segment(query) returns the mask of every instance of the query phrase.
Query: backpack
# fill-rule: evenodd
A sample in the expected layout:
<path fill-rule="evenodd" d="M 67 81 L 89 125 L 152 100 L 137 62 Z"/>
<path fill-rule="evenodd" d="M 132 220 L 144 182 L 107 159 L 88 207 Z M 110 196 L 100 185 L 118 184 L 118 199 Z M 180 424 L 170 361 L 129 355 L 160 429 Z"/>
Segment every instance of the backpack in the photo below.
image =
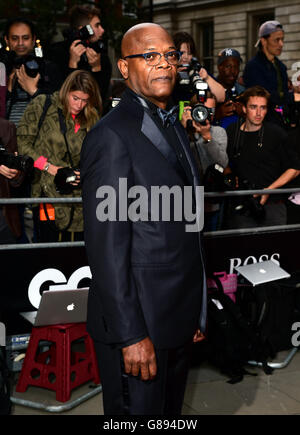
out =
<path fill-rule="evenodd" d="M 292 280 L 278 280 L 276 281 L 263 284 L 254 287 L 250 286 L 242 287 L 238 288 L 237 297 L 237 301 L 244 316 L 248 318 L 255 327 L 266 353 L 272 358 L 276 357 L 277 352 L 290 349 L 292 346 L 292 337 L 293 333 L 292 328 L 293 323 L 300 320 L 300 314 L 299 307 L 297 303 L 297 295 L 296 286 L 294 286 Z"/>
<path fill-rule="evenodd" d="M 0 415 L 9 415 L 11 410 L 10 391 L 9 369 L 8 368 L 6 363 L 5 352 L 5 348 L 0 346 Z"/>
<path fill-rule="evenodd" d="M 233 384 L 242 381 L 245 374 L 255 375 L 244 370 L 249 360 L 261 361 L 266 374 L 271 374 L 272 370 L 267 364 L 267 353 L 254 326 L 248 318 L 242 314 L 238 305 L 232 301 L 230 297 L 224 293 L 221 281 L 215 276 L 211 277 L 217 283 L 217 288 L 212 288 L 208 289 L 208 319 L 207 332 L 208 360 L 214 365 L 219 368 L 221 372 L 229 377 L 228 383 Z"/>

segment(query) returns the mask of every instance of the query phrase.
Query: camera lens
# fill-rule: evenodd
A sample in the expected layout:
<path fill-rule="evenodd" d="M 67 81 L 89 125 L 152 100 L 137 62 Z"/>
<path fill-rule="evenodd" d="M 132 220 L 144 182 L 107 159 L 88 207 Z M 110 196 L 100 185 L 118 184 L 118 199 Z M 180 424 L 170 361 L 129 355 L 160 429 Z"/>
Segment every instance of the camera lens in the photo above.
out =
<path fill-rule="evenodd" d="M 191 112 L 192 116 L 193 119 L 200 124 L 203 123 L 205 124 L 209 116 L 209 113 L 207 109 L 204 105 L 200 104 L 196 104 L 198 105 L 195 105 Z"/>

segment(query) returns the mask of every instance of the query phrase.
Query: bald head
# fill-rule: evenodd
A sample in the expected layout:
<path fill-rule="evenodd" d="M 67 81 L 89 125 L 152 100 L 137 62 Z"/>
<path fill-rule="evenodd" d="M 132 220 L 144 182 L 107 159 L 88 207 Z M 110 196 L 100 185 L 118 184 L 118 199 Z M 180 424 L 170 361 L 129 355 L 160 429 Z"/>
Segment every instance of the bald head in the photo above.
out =
<path fill-rule="evenodd" d="M 167 37 L 171 38 L 170 34 L 161 26 L 157 24 L 153 23 L 141 23 L 132 27 L 124 34 L 121 45 L 121 49 L 122 57 L 130 55 L 135 53 L 137 46 L 141 46 L 143 43 L 146 35 L 150 34 L 153 32 L 160 34 L 163 39 Z"/>
<path fill-rule="evenodd" d="M 177 69 L 177 65 L 169 63 L 165 54 L 176 50 L 174 43 L 169 33 L 159 25 L 152 23 L 143 23 L 134 26 L 127 31 L 123 37 L 121 49 L 122 51 L 122 57 L 118 62 L 119 69 L 128 87 L 132 89 L 135 93 L 146 98 L 162 108 L 166 107 L 167 102 L 173 90 L 175 84 Z M 160 59 L 157 64 L 153 65 L 149 64 L 143 56 L 145 53 L 152 54 L 160 54 Z"/>

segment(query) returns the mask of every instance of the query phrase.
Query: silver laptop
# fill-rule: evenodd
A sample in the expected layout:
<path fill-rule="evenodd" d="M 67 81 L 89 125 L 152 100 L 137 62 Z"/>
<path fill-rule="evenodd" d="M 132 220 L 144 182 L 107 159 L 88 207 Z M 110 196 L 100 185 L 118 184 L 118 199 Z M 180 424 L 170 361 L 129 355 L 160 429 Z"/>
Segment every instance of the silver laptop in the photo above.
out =
<path fill-rule="evenodd" d="M 253 287 L 254 286 L 268 282 L 290 277 L 291 275 L 289 274 L 279 266 L 272 260 L 267 260 L 269 261 L 260 262 L 243 266 L 235 267 L 235 270 L 252 283 Z"/>
<path fill-rule="evenodd" d="M 69 290 L 49 290 L 42 293 L 41 301 L 37 311 L 25 312 L 20 312 L 21 316 L 27 320 L 35 326 L 41 326 L 61 324 L 86 322 L 87 316 L 87 312 L 88 288 L 79 288 L 81 289 Z"/>

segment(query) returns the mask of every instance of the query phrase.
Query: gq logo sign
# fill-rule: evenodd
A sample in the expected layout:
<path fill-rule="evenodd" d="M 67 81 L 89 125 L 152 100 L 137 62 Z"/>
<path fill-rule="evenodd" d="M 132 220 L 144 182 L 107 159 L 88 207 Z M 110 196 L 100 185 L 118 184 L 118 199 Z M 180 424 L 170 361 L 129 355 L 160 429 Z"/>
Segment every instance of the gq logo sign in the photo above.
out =
<path fill-rule="evenodd" d="M 41 296 L 40 290 L 42 285 L 46 282 L 53 282 L 58 285 L 50 285 L 48 290 L 65 290 L 76 289 L 81 280 L 87 278 L 91 279 L 91 272 L 89 266 L 85 266 L 75 270 L 68 280 L 65 276 L 60 270 L 52 268 L 45 269 L 36 274 L 29 284 L 28 293 L 28 297 L 30 302 L 35 308 L 39 307 Z"/>

